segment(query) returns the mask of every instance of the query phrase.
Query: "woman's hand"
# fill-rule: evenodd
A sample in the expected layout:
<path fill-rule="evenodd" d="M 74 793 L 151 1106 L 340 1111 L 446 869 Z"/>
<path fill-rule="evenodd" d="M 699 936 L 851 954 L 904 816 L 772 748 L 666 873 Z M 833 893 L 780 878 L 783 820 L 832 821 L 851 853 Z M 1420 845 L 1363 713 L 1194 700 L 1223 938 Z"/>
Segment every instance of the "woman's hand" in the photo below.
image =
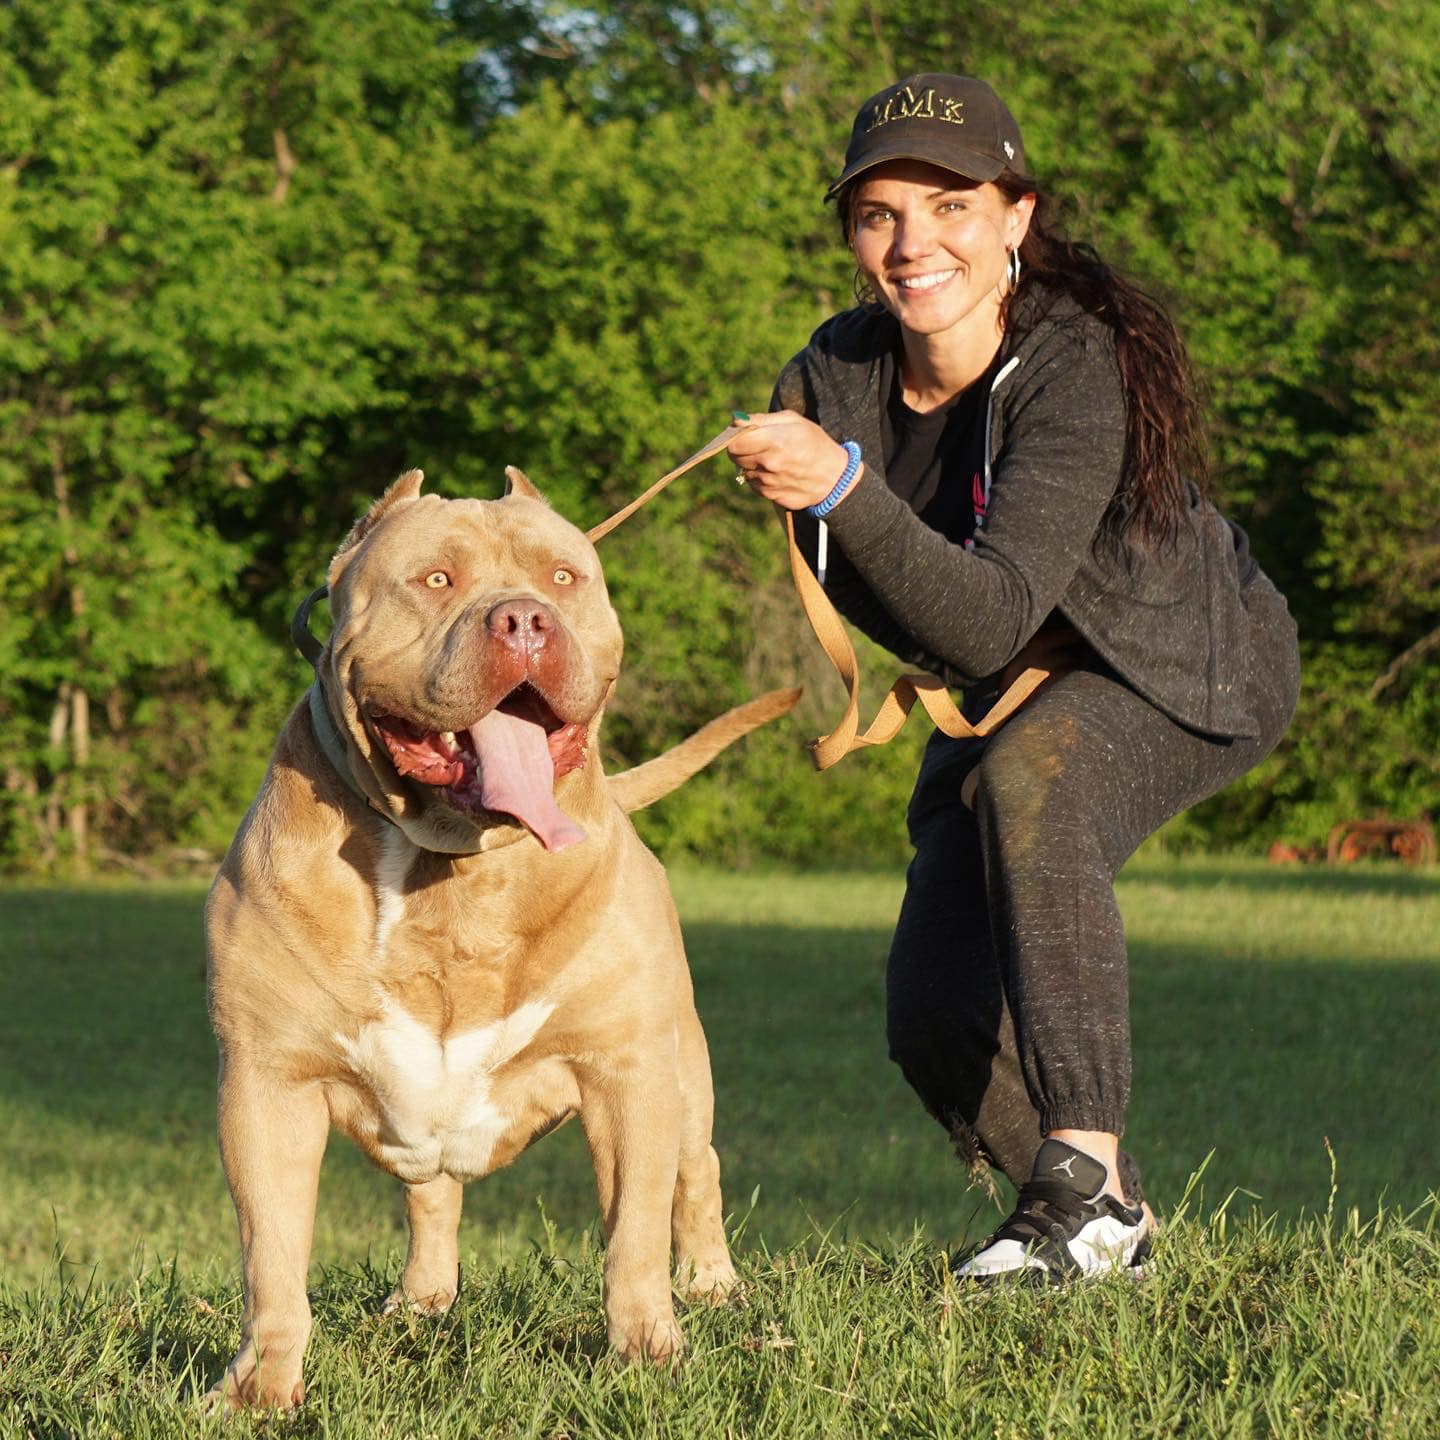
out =
<path fill-rule="evenodd" d="M 1001 676 L 999 691 L 1002 696 L 1027 669 L 1034 668 L 1046 670 L 1054 674 L 1063 674 L 1074 668 L 1084 653 L 1085 643 L 1077 631 L 1067 623 L 1039 630 L 1006 667 Z"/>
<path fill-rule="evenodd" d="M 726 451 L 748 485 L 759 494 L 788 510 L 798 510 L 820 503 L 830 494 L 847 466 L 849 457 L 845 449 L 809 419 L 789 410 L 751 416 L 751 423 L 731 443 Z M 846 493 L 846 497 L 859 484 L 864 472 L 863 462 Z"/>

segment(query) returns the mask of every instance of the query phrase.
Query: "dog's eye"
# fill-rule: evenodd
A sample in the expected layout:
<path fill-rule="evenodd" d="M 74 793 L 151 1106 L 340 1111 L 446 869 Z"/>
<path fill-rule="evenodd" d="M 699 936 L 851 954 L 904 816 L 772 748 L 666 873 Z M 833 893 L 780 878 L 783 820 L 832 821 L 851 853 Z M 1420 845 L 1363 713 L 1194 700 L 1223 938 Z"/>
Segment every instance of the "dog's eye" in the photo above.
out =
<path fill-rule="evenodd" d="M 438 570 L 429 573 L 424 580 L 428 588 L 437 589 L 448 587 L 451 583 L 450 577 L 444 570 Z"/>
<path fill-rule="evenodd" d="M 573 585 L 575 577 L 572 571 L 563 567 L 559 567 L 554 571 L 553 580 L 555 584 L 563 586 Z"/>

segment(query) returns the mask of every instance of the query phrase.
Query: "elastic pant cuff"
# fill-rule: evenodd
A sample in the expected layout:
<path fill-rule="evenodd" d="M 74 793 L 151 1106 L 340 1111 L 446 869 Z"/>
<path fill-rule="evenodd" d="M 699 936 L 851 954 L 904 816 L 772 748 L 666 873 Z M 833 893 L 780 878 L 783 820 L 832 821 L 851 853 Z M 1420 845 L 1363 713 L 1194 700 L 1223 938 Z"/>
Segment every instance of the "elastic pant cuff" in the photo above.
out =
<path fill-rule="evenodd" d="M 1073 1102 L 1043 1107 L 1040 1112 L 1040 1130 L 1043 1135 L 1063 1129 L 1100 1132 L 1118 1135 L 1123 1133 L 1124 1111 L 1081 1102 Z"/>

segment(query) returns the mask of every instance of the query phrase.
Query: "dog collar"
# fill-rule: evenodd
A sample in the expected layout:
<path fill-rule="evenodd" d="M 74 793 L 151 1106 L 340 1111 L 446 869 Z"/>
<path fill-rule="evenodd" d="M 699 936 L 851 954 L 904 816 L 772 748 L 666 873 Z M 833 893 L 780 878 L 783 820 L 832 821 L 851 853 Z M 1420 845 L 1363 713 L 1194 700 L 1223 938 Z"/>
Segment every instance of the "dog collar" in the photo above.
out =
<path fill-rule="evenodd" d="M 389 823 L 395 824 L 394 820 L 376 805 L 371 797 L 362 790 L 350 769 L 344 750 L 343 743 L 325 704 L 318 676 L 308 689 L 308 705 L 312 729 L 326 759 L 337 775 L 351 792 L 366 802 L 368 806 Z"/>
<path fill-rule="evenodd" d="M 291 638 L 298 651 L 313 667 L 317 667 L 324 648 L 322 644 L 309 630 L 309 615 L 315 604 L 328 596 L 328 585 L 321 585 L 311 592 L 301 603 L 291 620 L 290 629 Z"/>
<path fill-rule="evenodd" d="M 313 733 L 328 763 L 347 788 L 387 823 L 399 826 L 358 784 L 348 763 L 343 741 L 325 704 L 319 677 L 319 664 L 325 648 L 308 628 L 309 615 L 315 604 L 328 596 L 328 586 L 322 585 L 311 592 L 300 605 L 292 618 L 290 629 L 292 640 L 301 654 L 316 670 L 316 677 L 308 689 L 308 708 Z"/>

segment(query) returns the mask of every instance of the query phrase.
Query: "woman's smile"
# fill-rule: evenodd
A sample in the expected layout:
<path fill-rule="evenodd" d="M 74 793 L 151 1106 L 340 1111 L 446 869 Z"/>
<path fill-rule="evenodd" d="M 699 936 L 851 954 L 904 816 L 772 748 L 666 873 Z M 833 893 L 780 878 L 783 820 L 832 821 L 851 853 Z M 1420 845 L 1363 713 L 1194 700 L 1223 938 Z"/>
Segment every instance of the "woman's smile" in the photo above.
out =
<path fill-rule="evenodd" d="M 895 160 L 876 167 L 858 183 L 851 212 L 850 235 L 856 260 L 878 299 L 913 336 L 939 340 L 948 349 L 979 353 L 996 345 L 1008 251 L 1023 238 L 1028 206 L 1013 207 L 994 183 L 976 184 L 940 167 L 913 160 Z"/>
<path fill-rule="evenodd" d="M 951 268 L 917 275 L 895 276 L 895 282 L 900 289 L 909 292 L 924 292 L 933 291 L 944 285 L 958 273 L 957 268 Z"/>

